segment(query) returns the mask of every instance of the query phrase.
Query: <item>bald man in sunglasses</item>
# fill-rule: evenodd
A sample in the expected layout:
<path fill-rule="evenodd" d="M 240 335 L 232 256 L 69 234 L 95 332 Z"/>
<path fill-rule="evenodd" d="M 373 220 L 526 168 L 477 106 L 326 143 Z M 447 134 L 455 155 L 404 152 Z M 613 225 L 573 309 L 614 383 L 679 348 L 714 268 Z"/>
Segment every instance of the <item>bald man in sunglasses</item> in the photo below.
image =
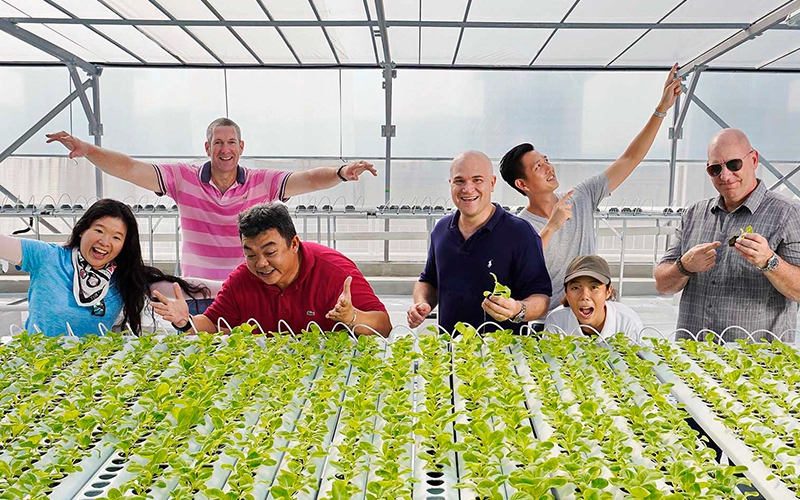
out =
<path fill-rule="evenodd" d="M 794 343 L 797 318 L 797 303 L 800 297 L 800 204 L 768 190 L 764 182 L 756 177 L 759 155 L 743 132 L 737 129 L 725 129 L 714 136 L 708 148 L 707 173 L 720 196 L 695 203 L 683 213 L 679 232 L 673 245 L 666 253 L 655 270 L 656 288 L 661 294 L 672 294 L 682 290 L 677 328 L 696 333 L 706 328 L 722 335 L 726 341 L 748 337 L 742 328 L 758 339 L 764 338 L 773 339 L 764 329 L 782 337 L 783 342 Z"/>

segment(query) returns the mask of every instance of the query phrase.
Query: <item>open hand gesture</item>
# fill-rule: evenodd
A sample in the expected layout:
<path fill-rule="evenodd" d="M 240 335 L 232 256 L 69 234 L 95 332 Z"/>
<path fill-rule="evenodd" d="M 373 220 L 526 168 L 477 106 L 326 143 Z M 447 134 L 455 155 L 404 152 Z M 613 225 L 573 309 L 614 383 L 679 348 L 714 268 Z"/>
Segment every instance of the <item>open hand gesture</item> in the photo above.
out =
<path fill-rule="evenodd" d="M 360 160 L 346 164 L 345 166 L 341 171 L 342 176 L 349 181 L 357 181 L 360 175 L 366 171 L 372 172 L 373 176 L 377 176 L 377 171 L 371 162 L 361 160 Z"/>
<path fill-rule="evenodd" d="M 65 146 L 70 152 L 68 157 L 71 159 L 73 158 L 86 156 L 89 152 L 89 144 L 71 135 L 64 131 L 61 131 L 53 134 L 46 134 L 47 139 L 46 143 L 58 142 Z"/>
<path fill-rule="evenodd" d="M 153 290 L 153 294 L 159 301 L 150 301 L 155 312 L 161 316 L 162 318 L 180 328 L 185 327 L 190 318 L 188 306 L 184 298 L 179 283 L 173 283 L 173 287 L 175 299 L 171 299 L 166 297 L 157 290 Z"/>
<path fill-rule="evenodd" d="M 343 289 L 333 309 L 326 314 L 326 318 L 334 321 L 341 322 L 348 325 L 354 321 L 355 317 L 355 311 L 353 307 L 351 296 L 351 289 L 352 277 L 348 276 L 344 282 Z"/>

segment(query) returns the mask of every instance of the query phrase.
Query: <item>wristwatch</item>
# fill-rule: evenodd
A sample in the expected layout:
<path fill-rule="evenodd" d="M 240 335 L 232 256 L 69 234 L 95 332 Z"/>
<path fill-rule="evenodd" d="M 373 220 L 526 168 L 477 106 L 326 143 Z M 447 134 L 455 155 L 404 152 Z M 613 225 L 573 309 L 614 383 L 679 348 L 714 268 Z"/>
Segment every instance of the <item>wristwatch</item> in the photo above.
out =
<path fill-rule="evenodd" d="M 519 301 L 521 308 L 520 312 L 514 317 L 513 318 L 509 318 L 511 322 L 516 323 L 521 323 L 524 321 L 526 314 L 526 306 L 524 302 L 520 301 Z"/>
<path fill-rule="evenodd" d="M 676 262 L 675 263 L 679 271 L 682 274 L 688 277 L 691 277 L 694 273 L 687 270 L 683 266 L 681 261 L 682 255 L 676 260 Z"/>
<path fill-rule="evenodd" d="M 759 269 L 763 272 L 769 272 L 775 270 L 779 264 L 779 260 L 777 254 L 773 252 L 773 255 L 767 261 L 766 265 L 762 268 Z"/>

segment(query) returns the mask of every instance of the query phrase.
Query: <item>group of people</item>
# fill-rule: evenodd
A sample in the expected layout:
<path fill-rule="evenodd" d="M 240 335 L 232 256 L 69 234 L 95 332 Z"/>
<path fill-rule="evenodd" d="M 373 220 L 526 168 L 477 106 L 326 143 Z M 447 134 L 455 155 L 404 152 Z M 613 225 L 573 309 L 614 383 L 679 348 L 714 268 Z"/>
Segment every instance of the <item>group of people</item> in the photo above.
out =
<path fill-rule="evenodd" d="M 85 142 L 64 132 L 48 135 L 48 142 L 59 142 L 69 150 L 69 157 L 85 157 L 102 171 L 174 200 L 179 210 L 182 239 L 182 277 L 171 276 L 143 263 L 136 220 L 129 206 L 107 198 L 93 204 L 77 222 L 65 246 L 0 235 L 0 256 L 31 274 L 27 328 L 55 335 L 67 333 L 86 334 L 121 320 L 135 335 L 141 333 L 141 315 L 149 297 L 154 311 L 181 331 L 222 331 L 253 319 L 264 332 L 304 328 L 312 320 L 325 330 L 345 325 L 359 333 L 387 335 L 392 327 L 387 311 L 355 264 L 340 252 L 322 245 L 300 241 L 284 201 L 293 196 L 360 179 L 365 172 L 378 173 L 366 160 L 297 172 L 244 168 L 238 164 L 245 147 L 238 125 L 222 117 L 208 125 L 205 146 L 209 161 L 202 165 L 145 163 Z M 525 142 L 509 150 L 498 165 L 503 180 L 529 200 L 526 209 L 516 217 L 491 200 L 496 181 L 492 162 L 483 152 L 467 150 L 451 163 L 449 182 L 455 211 L 441 219 L 433 229 L 427 261 L 416 285 L 406 321 L 412 329 L 420 325 L 438 304 L 438 324 L 451 332 L 458 321 L 478 326 L 490 321 L 518 332 L 531 321 L 543 329 L 605 337 L 621 332 L 637 339 L 643 326 L 635 312 L 616 301 L 608 263 L 597 255 L 593 216 L 600 202 L 624 182 L 646 156 L 666 115 L 682 90 L 673 66 L 653 114 L 622 155 L 605 170 L 562 194 L 555 169 L 544 154 Z M 707 171 L 720 196 L 694 204 L 683 212 L 680 231 L 655 271 L 656 287 L 661 294 L 683 291 L 677 328 L 692 332 L 709 329 L 733 338 L 764 330 L 781 333 L 794 329 L 800 292 L 800 220 L 797 204 L 769 191 L 756 176 L 758 154 L 742 131 L 727 128 L 716 135 L 709 145 Z"/>

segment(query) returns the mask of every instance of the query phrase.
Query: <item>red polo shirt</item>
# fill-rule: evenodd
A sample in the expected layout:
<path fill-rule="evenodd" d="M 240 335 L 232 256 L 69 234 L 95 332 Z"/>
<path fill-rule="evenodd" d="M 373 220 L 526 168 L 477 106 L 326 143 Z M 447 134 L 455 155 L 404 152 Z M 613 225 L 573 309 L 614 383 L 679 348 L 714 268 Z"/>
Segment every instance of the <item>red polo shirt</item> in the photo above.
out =
<path fill-rule="evenodd" d="M 211 305 L 203 314 L 215 324 L 221 316 L 233 327 L 243 324 L 250 318 L 256 319 L 265 331 L 278 332 L 278 321 L 284 319 L 296 334 L 307 327 L 309 322 L 316 321 L 325 332 L 331 330 L 335 322 L 324 317 L 336 304 L 346 278 L 352 275 L 351 294 L 354 307 L 363 311 L 386 311 L 385 307 L 377 297 L 371 287 L 353 261 L 334 249 L 316 243 L 302 242 L 300 246 L 301 263 L 297 278 L 283 291 L 275 285 L 268 285 L 250 272 L 245 263 L 238 266 L 227 279 Z M 287 328 L 282 324 L 283 332 Z"/>

